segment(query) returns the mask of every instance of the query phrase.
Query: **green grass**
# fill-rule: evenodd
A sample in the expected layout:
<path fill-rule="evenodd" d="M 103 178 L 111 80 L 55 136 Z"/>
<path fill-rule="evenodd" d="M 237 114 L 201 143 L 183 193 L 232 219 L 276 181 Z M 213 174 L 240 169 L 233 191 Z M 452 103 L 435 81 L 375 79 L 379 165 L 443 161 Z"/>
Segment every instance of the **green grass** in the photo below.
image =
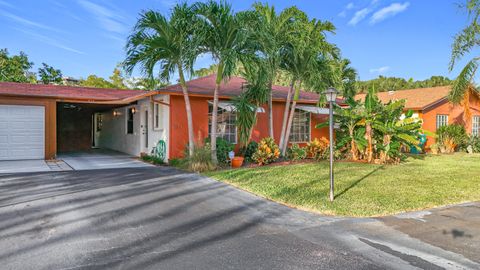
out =
<path fill-rule="evenodd" d="M 480 154 L 470 155 L 461 153 L 452 155 L 409 157 L 406 162 L 399 165 L 379 165 L 345 162 L 336 162 L 335 167 L 335 200 L 332 204 L 328 199 L 329 185 L 329 171 L 327 162 L 310 163 L 280 166 L 270 166 L 211 172 L 204 174 L 213 178 L 233 185 L 266 198 L 297 208 L 326 214 L 348 216 L 378 216 L 423 209 L 457 203 L 480 200 Z"/>

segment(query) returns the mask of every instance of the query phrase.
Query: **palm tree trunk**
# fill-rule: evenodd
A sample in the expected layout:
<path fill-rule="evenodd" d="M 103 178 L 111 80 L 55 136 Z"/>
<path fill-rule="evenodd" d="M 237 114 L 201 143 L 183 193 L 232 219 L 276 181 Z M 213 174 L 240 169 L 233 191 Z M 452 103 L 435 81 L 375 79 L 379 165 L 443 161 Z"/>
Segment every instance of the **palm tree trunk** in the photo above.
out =
<path fill-rule="evenodd" d="M 350 128 L 349 130 L 349 134 L 351 138 L 351 152 L 353 162 L 358 160 L 358 156 L 356 144 L 354 136 L 354 128 Z"/>
<path fill-rule="evenodd" d="M 289 91 L 288 91 L 286 100 L 285 105 L 281 132 L 279 146 L 280 149 L 283 149 L 285 133 L 288 119 L 289 109 L 290 104 L 295 82 L 295 79 L 292 79 L 291 85 Z"/>
<path fill-rule="evenodd" d="M 291 107 L 290 113 L 286 130 L 285 135 L 284 142 L 283 146 L 281 150 L 282 151 L 282 155 L 285 156 L 287 148 L 289 141 L 289 137 L 293 121 L 296 104 L 296 100 L 294 100 Z"/>
<path fill-rule="evenodd" d="M 222 75 L 223 73 L 223 63 L 219 63 L 217 71 L 216 83 L 214 91 L 214 95 L 213 108 L 212 114 L 211 133 L 211 139 L 210 137 L 211 145 L 211 156 L 212 162 L 215 166 L 218 165 L 217 152 L 216 146 L 217 130 L 218 108 L 218 94 L 223 77 Z"/>
<path fill-rule="evenodd" d="M 184 98 L 186 111 L 187 118 L 188 140 L 188 147 L 189 156 L 190 158 L 193 154 L 194 148 L 194 133 L 193 126 L 192 113 L 191 106 L 189 98 L 188 91 L 185 80 L 182 68 L 183 67 L 179 66 L 179 75 L 180 83 L 181 85 Z"/>
<path fill-rule="evenodd" d="M 273 83 L 271 80 L 269 83 L 269 88 L 268 107 L 268 117 L 269 127 L 268 125 L 269 136 L 272 138 L 274 138 L 274 134 L 273 117 L 273 94 L 272 87 Z"/>

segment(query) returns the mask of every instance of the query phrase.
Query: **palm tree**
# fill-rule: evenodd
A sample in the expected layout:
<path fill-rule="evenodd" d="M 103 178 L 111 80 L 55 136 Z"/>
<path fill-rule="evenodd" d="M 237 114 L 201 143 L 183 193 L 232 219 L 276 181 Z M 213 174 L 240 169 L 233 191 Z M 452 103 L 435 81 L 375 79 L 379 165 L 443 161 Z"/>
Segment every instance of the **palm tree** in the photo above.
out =
<path fill-rule="evenodd" d="M 220 88 L 222 81 L 229 78 L 234 72 L 238 61 L 242 56 L 242 51 L 245 41 L 245 36 L 244 29 L 242 28 L 237 16 L 233 12 L 231 6 L 224 1 L 218 2 L 211 0 L 205 3 L 199 1 L 193 5 L 193 9 L 201 24 L 201 28 L 197 29 L 195 33 L 200 33 L 202 40 L 201 46 L 202 52 L 211 54 L 217 66 L 213 106 L 211 130 L 211 140 L 212 160 L 215 165 L 218 164 L 216 147 L 218 104 L 218 97 Z"/>
<path fill-rule="evenodd" d="M 326 41 L 325 32 L 333 32 L 335 28 L 329 21 L 325 22 L 314 20 L 309 21 L 305 14 L 305 17 L 297 22 L 295 26 L 296 30 L 288 47 L 284 52 L 283 59 L 283 68 L 291 74 L 292 78 L 292 85 L 294 89 L 293 100 L 290 110 L 287 124 L 281 132 L 285 135 L 281 139 L 281 147 L 282 155 L 285 155 L 287 147 L 297 101 L 300 93 L 300 86 L 304 83 L 308 85 L 315 81 L 322 81 L 324 75 L 328 73 L 326 66 L 328 62 L 336 52 L 337 48 Z M 290 102 L 287 97 L 286 108 Z"/>
<path fill-rule="evenodd" d="M 185 4 L 178 4 L 173 9 L 170 20 L 158 12 L 150 10 L 143 12 L 134 28 L 133 34 L 129 36 L 127 44 L 127 56 L 124 62 L 127 71 L 131 73 L 136 66 L 139 66 L 142 72 L 150 78 L 154 78 L 155 67 L 160 66 L 160 72 L 159 77 L 164 81 L 168 81 L 170 77 L 174 72 L 178 72 L 179 82 L 183 92 L 187 117 L 189 156 L 192 156 L 194 149 L 194 135 L 191 109 L 188 91 L 184 73 L 191 73 L 195 59 L 199 55 L 198 46 L 198 40 L 194 34 L 196 22 L 192 20 L 193 14 L 191 8 Z"/>
<path fill-rule="evenodd" d="M 266 64 L 266 74 L 268 77 L 269 92 L 268 103 L 268 129 L 270 137 L 274 138 L 273 125 L 273 107 L 272 86 L 280 67 L 281 59 L 281 53 L 287 44 L 288 37 L 294 29 L 290 26 L 293 19 L 300 12 L 296 7 L 292 7 L 285 9 L 278 15 L 274 7 L 267 4 L 257 3 L 253 3 L 253 9 L 247 17 L 245 25 L 249 31 L 249 36 L 257 45 L 257 49 L 260 53 Z"/>
<path fill-rule="evenodd" d="M 451 72 L 458 61 L 464 56 L 477 48 L 480 43 L 480 27 L 479 23 L 480 9 L 480 1 L 476 0 L 468 0 L 465 6 L 471 21 L 461 32 L 456 35 L 452 47 L 452 53 L 449 68 Z M 470 119 L 470 114 L 469 99 L 471 91 L 477 91 L 473 85 L 475 76 L 478 70 L 480 57 L 476 56 L 469 60 L 458 76 L 454 81 L 452 88 L 449 95 L 449 99 L 455 104 L 459 104 L 463 105 L 465 110 L 464 118 L 467 123 Z"/>

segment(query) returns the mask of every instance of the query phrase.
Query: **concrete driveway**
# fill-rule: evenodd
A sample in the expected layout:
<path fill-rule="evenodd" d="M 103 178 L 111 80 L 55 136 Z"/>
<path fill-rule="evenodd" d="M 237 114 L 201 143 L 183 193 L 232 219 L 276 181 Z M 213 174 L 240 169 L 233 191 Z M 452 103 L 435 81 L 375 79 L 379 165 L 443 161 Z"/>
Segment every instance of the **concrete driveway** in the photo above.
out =
<path fill-rule="evenodd" d="M 105 170 L 57 172 L 6 175 L 0 176 L 0 259 L 2 269 L 419 269 L 479 269 L 480 257 L 474 252 L 468 253 L 466 249 L 479 250 L 479 231 L 465 231 L 463 235 L 470 235 L 472 246 L 456 249 L 416 235 L 405 228 L 397 228 L 399 221 L 418 220 L 418 214 L 411 217 L 388 217 L 392 220 L 370 219 L 333 218 L 292 209 L 260 198 L 207 178 L 166 167 L 150 168 L 130 168 Z M 480 208 L 475 203 L 470 213 L 478 219 Z M 446 239 L 454 239 L 451 233 L 437 235 Z M 438 213 L 432 210 L 427 216 L 433 217 Z M 479 226 L 475 219 L 470 226 Z M 460 219 L 470 219 L 470 215 Z"/>
<path fill-rule="evenodd" d="M 58 155 L 58 159 L 63 161 L 75 170 L 88 170 L 105 169 L 126 168 L 130 168 L 153 167 L 153 165 L 146 163 L 142 161 L 137 158 L 127 154 L 105 149 L 91 149 L 93 150 L 79 152 L 63 153 Z"/>

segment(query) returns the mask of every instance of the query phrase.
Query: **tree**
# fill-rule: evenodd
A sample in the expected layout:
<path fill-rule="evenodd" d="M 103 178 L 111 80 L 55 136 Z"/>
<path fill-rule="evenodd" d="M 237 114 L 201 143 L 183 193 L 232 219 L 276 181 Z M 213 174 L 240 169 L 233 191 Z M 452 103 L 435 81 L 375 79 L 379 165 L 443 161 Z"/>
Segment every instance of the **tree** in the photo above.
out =
<path fill-rule="evenodd" d="M 403 78 L 391 77 L 379 76 L 378 78 L 370 80 L 364 81 L 357 81 L 355 84 L 356 92 L 361 93 L 366 93 L 370 88 L 374 86 L 379 92 L 400 90 L 432 87 L 452 85 L 453 81 L 446 77 L 440 76 L 432 76 L 428 79 L 424 80 L 415 80 L 411 77 L 408 81 Z"/>
<path fill-rule="evenodd" d="M 452 47 L 452 53 L 449 68 L 451 72 L 458 61 L 480 45 L 480 27 L 479 23 L 480 9 L 480 0 L 468 0 L 464 7 L 467 11 L 470 18 L 470 23 L 456 35 Z M 467 62 L 456 79 L 455 79 L 451 90 L 449 94 L 449 99 L 455 104 L 462 104 L 465 110 L 464 119 L 466 122 L 470 121 L 470 115 L 471 115 L 469 103 L 470 93 L 473 91 L 477 91 L 473 85 L 475 76 L 478 70 L 480 57 L 479 56 L 475 56 Z"/>
<path fill-rule="evenodd" d="M 112 75 L 109 78 L 114 88 L 121 89 L 126 89 L 128 88 L 126 84 L 125 83 L 125 77 L 120 68 L 116 67 L 113 71 Z"/>
<path fill-rule="evenodd" d="M 17 55 L 9 56 L 9 53 L 7 49 L 0 49 L 0 81 L 7 82 L 26 82 L 35 83 L 36 79 L 34 74 L 30 72 L 34 62 L 30 62 L 27 55 L 23 52 L 21 52 Z"/>
<path fill-rule="evenodd" d="M 81 86 L 99 88 L 114 88 L 114 86 L 112 83 L 105 79 L 101 77 L 99 77 L 95 75 L 90 75 L 85 79 L 80 80 L 79 85 Z"/>
<path fill-rule="evenodd" d="M 46 63 L 42 63 L 42 67 L 38 69 L 38 74 L 40 78 L 40 82 L 41 81 L 45 84 L 54 83 L 58 84 L 62 83 L 62 73 L 60 69 L 56 69 L 51 66 L 47 65 Z"/>
<path fill-rule="evenodd" d="M 177 4 L 173 9 L 170 19 L 155 11 L 147 11 L 142 13 L 139 20 L 134 28 L 134 33 L 128 38 L 127 53 L 127 57 L 124 64 L 128 72 L 132 72 L 135 66 L 140 66 L 141 71 L 150 78 L 154 78 L 154 69 L 158 64 L 160 67 L 160 78 L 164 81 L 168 81 L 172 73 L 178 72 L 180 85 L 183 93 L 187 117 L 189 156 L 192 157 L 194 150 L 194 138 L 191 106 L 185 77 L 185 73 L 193 73 L 193 62 L 199 54 L 198 37 L 195 32 L 198 28 L 192 9 L 184 3 L 182 4 Z M 211 144 L 216 144 L 213 140 Z"/>
<path fill-rule="evenodd" d="M 298 17 L 294 27 L 295 28 L 294 35 L 292 35 L 287 48 L 283 54 L 283 68 L 289 72 L 292 78 L 291 90 L 294 89 L 293 100 L 290 110 L 288 107 L 292 93 L 292 91 L 288 93 L 285 111 L 286 113 L 289 109 L 289 113 L 284 114 L 284 124 L 285 122 L 285 116 L 288 115 L 287 125 L 282 125 L 282 132 L 283 136 L 280 140 L 282 154 L 285 156 L 289 138 L 297 101 L 298 100 L 302 83 L 314 85 L 322 85 L 329 72 L 328 67 L 329 62 L 335 55 L 337 48 L 326 41 L 325 32 L 333 32 L 336 28 L 328 21 L 323 22 L 315 19 L 309 21 L 307 16 L 303 15 Z"/>
<path fill-rule="evenodd" d="M 202 52 L 211 54 L 217 66 L 214 94 L 211 130 L 211 153 L 213 164 L 218 165 L 216 147 L 217 127 L 218 105 L 218 97 L 220 88 L 222 81 L 229 78 L 234 73 L 238 60 L 241 58 L 246 36 L 237 16 L 233 12 L 230 5 L 224 1 L 218 2 L 211 0 L 207 2 L 198 2 L 193 5 L 193 9 L 201 24 L 201 28 L 196 29 L 196 34 L 200 34 L 202 38 L 201 46 Z"/>
<path fill-rule="evenodd" d="M 249 31 L 249 39 L 252 38 L 257 45 L 256 49 L 260 52 L 266 63 L 266 73 L 268 77 L 269 90 L 268 107 L 268 128 L 270 137 L 274 138 L 273 129 L 273 112 L 272 93 L 271 88 L 280 69 L 281 59 L 281 53 L 287 45 L 288 41 L 288 37 L 294 29 L 291 25 L 292 20 L 299 12 L 298 8 L 293 7 L 285 9 L 278 15 L 274 7 L 267 4 L 255 3 L 252 12 L 250 12 L 245 25 Z"/>

